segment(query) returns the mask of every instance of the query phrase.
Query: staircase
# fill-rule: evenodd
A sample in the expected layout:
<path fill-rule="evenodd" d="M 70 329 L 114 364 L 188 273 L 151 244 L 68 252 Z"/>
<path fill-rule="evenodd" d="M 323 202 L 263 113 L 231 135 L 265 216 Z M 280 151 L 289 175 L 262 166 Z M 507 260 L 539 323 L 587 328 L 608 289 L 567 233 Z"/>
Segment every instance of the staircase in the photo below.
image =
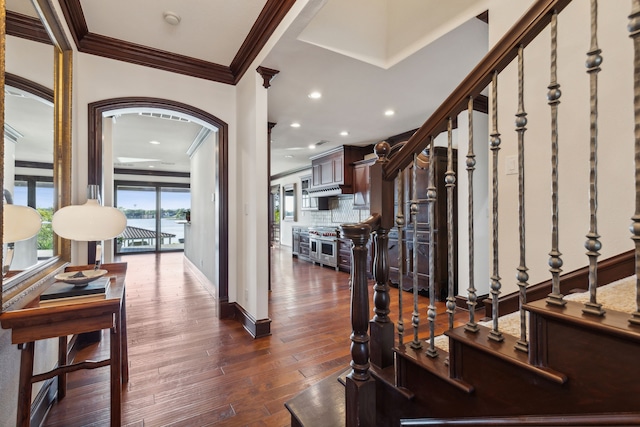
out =
<path fill-rule="evenodd" d="M 602 1 L 536 0 L 455 90 L 400 149 L 384 142 L 376 145 L 377 161 L 371 167 L 371 217 L 362 223 L 342 225 L 343 236 L 352 240 L 352 367 L 301 393 L 287 403 L 293 426 L 496 425 L 640 425 L 640 363 L 640 181 L 640 0 L 632 0 L 626 40 L 613 41 L 615 13 L 624 15 L 619 2 Z M 426 198 L 432 225 L 435 203 L 447 203 L 448 241 L 448 289 L 445 312 L 437 313 L 433 303 L 426 314 L 429 336 L 418 335 L 422 314 L 415 309 L 399 313 L 395 325 L 389 311 L 389 232 L 394 226 L 400 235 L 408 222 L 402 214 L 404 187 L 401 170 L 431 160 L 439 136 L 447 140 L 448 166 L 445 176 L 446 195 L 437 190 L 431 173 Z M 573 43 L 563 50 L 557 36 L 587 34 L 585 94 L 577 94 L 576 111 L 564 112 L 560 104 L 573 90 L 573 81 L 566 81 L 566 95 L 560 91 L 560 77 L 575 76 L 565 71 L 562 52 L 576 50 Z M 623 91 L 607 91 L 607 80 L 598 77 L 607 70 L 621 79 L 627 75 L 614 59 L 606 70 L 606 50 L 598 45 L 599 36 L 618 49 L 626 51 L 634 72 L 628 83 L 635 95 L 633 107 L 624 103 Z M 604 284 L 633 274 L 631 310 L 620 311 L 598 300 Z M 489 181 L 489 233 L 474 226 L 480 201 L 474 199 L 474 186 Z M 489 92 L 489 136 L 476 134 L 474 124 L 474 98 Z M 467 213 L 454 216 L 454 189 L 463 179 L 454 172 L 454 161 L 467 166 Z M 453 139 L 454 118 L 467 120 L 466 157 L 458 140 L 458 158 L 454 158 Z M 477 176 L 474 146 L 484 139 L 489 155 L 488 176 Z M 499 322 L 514 300 L 520 323 L 515 334 L 503 332 Z M 503 177 L 500 150 L 517 154 L 517 180 Z M 448 316 L 447 349 L 436 347 L 435 316 Z M 429 296 L 438 297 L 434 287 L 434 229 L 429 232 Z M 530 119 L 524 105 L 534 105 L 536 97 L 546 97 L 548 112 L 543 122 L 534 106 Z M 374 286 L 367 281 L 367 242 L 374 241 Z M 515 128 L 497 125 L 508 115 L 502 111 L 515 105 Z M 562 275 L 564 262 L 576 264 L 586 251 L 582 269 Z M 479 325 L 476 311 L 480 302 L 485 304 L 490 322 Z M 525 87 L 526 80 L 537 82 L 547 75 L 546 92 Z M 463 309 L 469 314 L 466 325 L 454 328 L 454 316 Z M 455 227 L 468 230 L 467 242 L 453 239 Z M 564 296 L 578 288 L 585 293 L 584 303 Z M 550 47 L 544 68 L 539 53 L 543 42 Z M 587 32 L 559 30 L 563 24 L 574 30 L 584 21 Z M 398 266 L 410 265 L 403 250 L 398 252 Z M 609 244 L 611 258 L 602 262 L 600 251 Z M 515 283 L 516 291 L 502 298 L 503 287 Z M 408 200 L 413 216 L 420 207 L 419 199 Z M 530 287 L 529 277 L 540 277 L 549 276 Z M 478 279 L 476 270 L 487 271 L 488 277 Z M 455 270 L 454 260 L 459 254 L 458 263 L 466 268 Z M 467 288 L 456 293 L 455 281 Z M 530 46 L 532 60 L 524 60 Z M 498 92 L 498 81 L 508 87 Z M 624 129 L 635 126 L 635 136 Z M 627 208 L 626 218 L 616 214 Z M 491 253 L 485 262 L 481 252 Z M 508 284 L 500 275 L 509 275 Z"/>

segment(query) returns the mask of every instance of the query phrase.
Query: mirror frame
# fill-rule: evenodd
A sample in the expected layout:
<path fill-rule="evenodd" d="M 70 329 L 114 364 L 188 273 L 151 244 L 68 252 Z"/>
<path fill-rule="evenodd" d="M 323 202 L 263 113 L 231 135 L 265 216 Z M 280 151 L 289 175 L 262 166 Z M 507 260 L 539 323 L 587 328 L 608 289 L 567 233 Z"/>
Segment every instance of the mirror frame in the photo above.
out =
<path fill-rule="evenodd" d="M 31 0 L 53 45 L 54 57 L 54 149 L 53 170 L 54 192 L 54 211 L 71 203 L 71 156 L 72 146 L 71 142 L 72 84 L 72 47 L 67 38 L 50 0 Z M 71 242 L 54 234 L 54 256 L 47 261 L 12 277 L 2 283 L 2 299 L 1 311 L 23 307 L 41 292 L 51 277 L 64 268 L 71 258 Z M 5 0 L 0 0 L 0 83 L 4 89 L 5 75 L 6 5 Z M 4 141 L 4 110 L 0 118 L 0 134 Z M 4 167 L 4 142 L 0 148 L 0 167 Z M 4 109 L 4 91 L 1 92 L 0 100 Z M 3 228 L 2 220 L 0 222 L 0 245 Z M 4 177 L 0 173 L 0 184 L 4 185 Z M 0 263 L 2 258 L 0 253 Z"/>

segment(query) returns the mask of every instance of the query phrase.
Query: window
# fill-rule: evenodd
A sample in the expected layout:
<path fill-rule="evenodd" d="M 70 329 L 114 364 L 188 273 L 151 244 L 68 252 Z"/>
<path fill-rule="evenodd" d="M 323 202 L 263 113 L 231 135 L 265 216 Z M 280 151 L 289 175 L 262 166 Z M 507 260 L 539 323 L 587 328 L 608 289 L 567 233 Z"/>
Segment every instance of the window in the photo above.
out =
<path fill-rule="evenodd" d="M 283 219 L 296 221 L 296 188 L 295 184 L 288 184 L 283 186 L 284 194 L 284 212 Z"/>

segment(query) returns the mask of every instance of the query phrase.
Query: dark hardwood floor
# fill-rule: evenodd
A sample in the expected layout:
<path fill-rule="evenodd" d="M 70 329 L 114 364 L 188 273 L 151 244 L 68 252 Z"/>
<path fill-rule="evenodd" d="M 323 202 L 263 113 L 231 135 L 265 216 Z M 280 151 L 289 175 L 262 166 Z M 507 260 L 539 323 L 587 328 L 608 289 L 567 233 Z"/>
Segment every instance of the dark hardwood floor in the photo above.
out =
<path fill-rule="evenodd" d="M 289 426 L 290 416 L 283 403 L 299 392 L 349 365 L 350 332 L 348 274 L 317 266 L 291 257 L 290 248 L 272 248 L 272 288 L 270 299 L 271 336 L 254 340 L 236 320 L 218 320 L 215 302 L 185 266 L 182 253 L 131 255 L 122 258 L 127 264 L 127 304 L 130 380 L 124 387 L 122 425 L 130 426 Z M 104 426 L 109 424 L 109 369 L 100 369 L 69 373 L 67 397 L 53 406 L 43 426 Z M 108 339 L 103 338 L 101 342 L 82 349 L 77 357 L 99 359 L 108 355 Z M 406 335 L 410 333 L 411 294 L 404 293 Z M 420 317 L 425 324 L 428 299 L 420 296 Z M 397 313 L 397 289 L 392 289 L 392 313 Z M 438 331 L 446 329 L 446 315 L 439 315 Z M 438 313 L 444 313 L 443 303 L 438 303 Z M 464 313 L 460 313 L 461 322 L 465 321 Z"/>

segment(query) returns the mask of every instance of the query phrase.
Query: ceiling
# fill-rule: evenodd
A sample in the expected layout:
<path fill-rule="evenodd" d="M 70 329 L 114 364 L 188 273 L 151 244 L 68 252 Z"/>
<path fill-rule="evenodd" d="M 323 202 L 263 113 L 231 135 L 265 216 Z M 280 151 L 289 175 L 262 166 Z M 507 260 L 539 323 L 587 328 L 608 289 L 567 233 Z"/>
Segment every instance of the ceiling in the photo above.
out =
<path fill-rule="evenodd" d="M 342 144 L 366 145 L 419 127 L 479 60 L 487 49 L 487 23 L 475 18 L 486 9 L 487 0 L 309 0 L 281 38 L 259 65 L 279 72 L 271 79 L 268 91 L 268 121 L 276 124 L 272 130 L 271 173 L 275 175 L 311 165 L 308 157 Z M 234 85 L 245 74 L 278 25 L 294 5 L 295 0 L 129 0 L 98 2 L 94 0 L 58 0 L 79 51 L 122 60 Z M 115 118 L 114 131 L 116 164 L 124 168 L 146 168 L 153 166 L 155 170 L 188 171 L 187 149 L 199 134 L 199 125 L 170 117 L 151 117 L 147 115 L 122 115 Z M 7 0 L 7 10 L 24 15 L 32 14 L 20 0 Z M 7 34 L 19 30 L 11 22 L 17 16 L 8 12 Z M 163 18 L 170 11 L 180 22 L 173 26 Z M 318 99 L 309 99 L 308 93 L 318 91 L 323 95 Z M 383 115 L 388 108 L 396 111 L 392 117 Z M 293 122 L 301 124 L 296 129 L 290 126 Z M 161 142 L 151 148 L 151 140 Z"/>

